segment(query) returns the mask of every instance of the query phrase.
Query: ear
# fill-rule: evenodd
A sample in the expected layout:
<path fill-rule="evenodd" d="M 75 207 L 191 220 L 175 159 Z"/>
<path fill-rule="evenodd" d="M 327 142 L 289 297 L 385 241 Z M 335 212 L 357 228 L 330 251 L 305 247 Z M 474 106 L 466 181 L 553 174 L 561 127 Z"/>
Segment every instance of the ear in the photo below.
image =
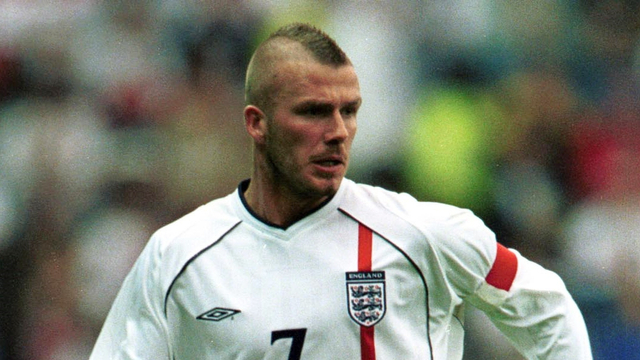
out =
<path fill-rule="evenodd" d="M 256 144 L 260 144 L 264 143 L 265 134 L 267 130 L 266 117 L 265 113 L 257 107 L 253 105 L 247 105 L 244 110 L 244 114 L 245 128 Z"/>

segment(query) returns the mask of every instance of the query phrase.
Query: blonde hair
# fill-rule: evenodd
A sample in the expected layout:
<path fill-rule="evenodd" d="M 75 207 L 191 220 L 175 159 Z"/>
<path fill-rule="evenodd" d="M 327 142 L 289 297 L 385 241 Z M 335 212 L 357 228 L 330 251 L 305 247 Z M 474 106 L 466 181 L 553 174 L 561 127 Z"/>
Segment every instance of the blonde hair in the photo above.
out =
<path fill-rule="evenodd" d="M 262 43 L 258 47 L 254 53 L 248 66 L 245 84 L 245 104 L 257 106 L 267 113 L 271 109 L 278 90 L 273 83 L 277 63 L 285 59 L 301 56 L 310 56 L 316 61 L 322 64 L 337 67 L 352 64 L 344 52 L 331 37 L 321 30 L 311 25 L 302 23 L 293 23 L 280 28 L 273 33 Z M 291 53 L 292 47 L 285 44 L 298 43 L 307 52 L 303 53 Z"/>

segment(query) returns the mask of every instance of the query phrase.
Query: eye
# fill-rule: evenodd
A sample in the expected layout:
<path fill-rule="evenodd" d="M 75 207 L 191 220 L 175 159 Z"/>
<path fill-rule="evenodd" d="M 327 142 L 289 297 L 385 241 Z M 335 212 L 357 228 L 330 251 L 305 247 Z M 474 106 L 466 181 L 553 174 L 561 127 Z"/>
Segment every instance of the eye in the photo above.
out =
<path fill-rule="evenodd" d="M 330 105 L 316 104 L 306 104 L 298 108 L 294 109 L 294 113 L 301 116 L 310 117 L 321 117 L 326 116 L 332 112 L 332 108 Z"/>
<path fill-rule="evenodd" d="M 319 116 L 323 115 L 326 111 L 324 111 L 322 107 L 318 106 L 314 106 L 307 109 L 306 114 L 312 116 Z"/>
<path fill-rule="evenodd" d="M 358 110 L 358 106 L 356 105 L 350 105 L 341 109 L 341 112 L 344 117 L 352 117 L 356 115 Z"/>

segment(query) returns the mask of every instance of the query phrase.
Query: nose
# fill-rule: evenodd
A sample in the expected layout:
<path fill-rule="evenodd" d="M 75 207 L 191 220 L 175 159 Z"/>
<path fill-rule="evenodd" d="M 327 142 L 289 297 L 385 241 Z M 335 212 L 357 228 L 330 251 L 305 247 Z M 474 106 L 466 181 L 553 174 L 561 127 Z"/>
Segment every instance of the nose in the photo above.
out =
<path fill-rule="evenodd" d="M 349 136 L 349 129 L 347 124 L 342 114 L 337 110 L 333 115 L 328 121 L 327 130 L 325 134 L 325 141 L 328 143 L 341 143 L 345 141 Z"/>

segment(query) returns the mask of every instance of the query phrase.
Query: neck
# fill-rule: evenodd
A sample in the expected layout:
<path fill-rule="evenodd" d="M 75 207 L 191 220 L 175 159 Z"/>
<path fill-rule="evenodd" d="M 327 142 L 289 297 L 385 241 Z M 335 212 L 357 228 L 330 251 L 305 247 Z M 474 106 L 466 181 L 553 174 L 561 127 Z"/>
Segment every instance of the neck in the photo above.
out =
<path fill-rule="evenodd" d="M 254 174 L 244 195 L 247 204 L 251 210 L 261 218 L 267 222 L 283 228 L 287 228 L 294 223 L 308 215 L 331 198 L 327 196 L 317 198 L 310 198 L 301 196 L 297 196 L 283 186 L 278 186 L 273 182 L 265 181 Z"/>

